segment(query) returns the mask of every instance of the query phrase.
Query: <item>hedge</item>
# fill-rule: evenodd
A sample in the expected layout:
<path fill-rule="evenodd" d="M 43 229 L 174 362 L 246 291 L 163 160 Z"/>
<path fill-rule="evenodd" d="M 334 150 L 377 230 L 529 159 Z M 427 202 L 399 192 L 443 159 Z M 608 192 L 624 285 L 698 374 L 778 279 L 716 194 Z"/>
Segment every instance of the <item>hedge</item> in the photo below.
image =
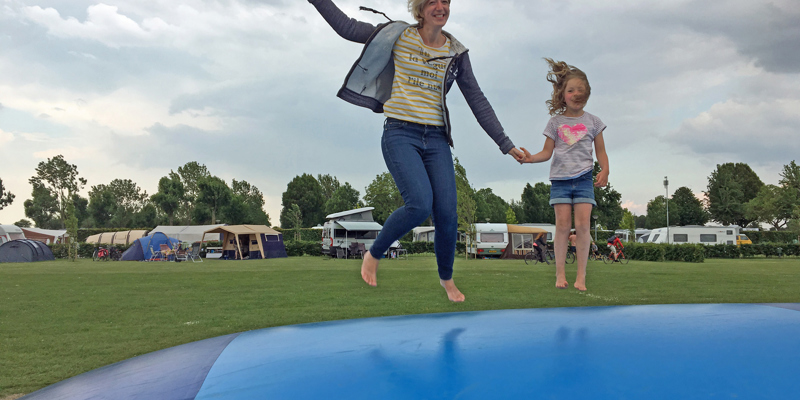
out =
<path fill-rule="evenodd" d="M 623 251 L 628 259 L 634 260 L 655 261 L 653 262 L 673 261 L 703 263 L 705 256 L 703 245 L 697 244 L 678 244 L 680 245 L 668 244 L 638 243 L 630 242 L 625 247 Z"/>
<path fill-rule="evenodd" d="M 741 231 L 741 233 L 747 235 L 752 240 L 753 244 L 764 243 L 792 243 L 800 239 L 799 235 L 795 232 L 787 231 Z"/>

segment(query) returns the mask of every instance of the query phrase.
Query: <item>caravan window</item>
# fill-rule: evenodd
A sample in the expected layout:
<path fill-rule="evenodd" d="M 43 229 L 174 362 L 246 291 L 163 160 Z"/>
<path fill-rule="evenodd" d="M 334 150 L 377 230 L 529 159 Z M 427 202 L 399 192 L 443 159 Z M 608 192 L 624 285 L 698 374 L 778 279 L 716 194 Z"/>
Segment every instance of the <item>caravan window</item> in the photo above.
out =
<path fill-rule="evenodd" d="M 480 241 L 484 243 L 502 243 L 504 240 L 504 234 L 502 233 L 481 233 L 480 236 Z"/>
<path fill-rule="evenodd" d="M 716 243 L 717 241 L 717 235 L 715 234 L 700 234 L 700 242 L 702 242 L 706 243 L 711 242 Z"/>
<path fill-rule="evenodd" d="M 529 251 L 533 250 L 533 234 L 513 234 L 512 236 L 514 248 L 515 251 L 519 250 L 520 251 Z"/>
<path fill-rule="evenodd" d="M 688 234 L 674 234 L 673 237 L 673 242 L 680 243 L 684 243 L 688 242 Z"/>
<path fill-rule="evenodd" d="M 733 231 L 731 230 L 727 230 L 726 233 L 726 235 L 733 235 Z"/>
<path fill-rule="evenodd" d="M 656 243 L 660 235 L 661 234 L 656 234 L 652 239 L 651 243 Z"/>
<path fill-rule="evenodd" d="M 335 238 L 339 238 L 343 239 L 345 238 L 357 240 L 360 239 L 375 239 L 379 231 L 349 231 L 342 229 L 335 229 L 334 232 Z"/>

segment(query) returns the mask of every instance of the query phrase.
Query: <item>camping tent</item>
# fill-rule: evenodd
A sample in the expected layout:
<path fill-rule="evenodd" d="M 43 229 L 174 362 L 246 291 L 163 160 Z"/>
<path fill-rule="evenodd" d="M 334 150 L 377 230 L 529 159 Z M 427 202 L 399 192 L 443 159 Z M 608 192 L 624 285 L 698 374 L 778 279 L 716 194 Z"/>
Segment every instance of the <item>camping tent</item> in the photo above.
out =
<path fill-rule="evenodd" d="M 26 239 L 16 239 L 0 245 L 0 262 L 30 262 L 55 260 L 54 256 L 50 248 L 42 242 Z"/>
<path fill-rule="evenodd" d="M 252 259 L 275 258 L 287 257 L 282 234 L 264 225 L 229 225 L 227 226 L 222 226 L 208 230 L 204 234 L 222 234 L 223 238 L 223 257 L 229 259 Z"/>
<path fill-rule="evenodd" d="M 66 229 L 58 230 L 53 230 L 34 228 L 21 228 L 25 235 L 25 238 L 35 240 L 42 242 L 46 244 L 57 243 L 66 243 L 65 238 L 68 237 Z"/>
<path fill-rule="evenodd" d="M 143 237 L 147 234 L 147 230 L 128 230 L 130 231 L 106 232 L 90 236 L 86 238 L 85 242 L 98 245 L 101 244 L 117 244 L 128 245 L 132 243 L 137 239 Z"/>
<path fill-rule="evenodd" d="M 204 236 L 205 232 L 224 225 L 225 224 L 217 224 L 215 225 L 176 226 L 160 225 L 151 230 L 149 236 L 156 232 L 161 232 L 167 235 L 167 236 L 175 238 L 183 242 L 187 242 L 191 243 L 203 241 L 222 241 L 222 234 L 209 234 Z"/>
<path fill-rule="evenodd" d="M 527 253 L 533 250 L 533 242 L 541 235 L 547 235 L 547 230 L 537 227 L 508 224 L 507 226 L 509 238 L 507 247 L 501 256 L 501 259 L 523 259 Z"/>
<path fill-rule="evenodd" d="M 153 256 L 152 249 L 159 249 L 161 244 L 167 244 L 171 250 L 175 248 L 180 244 L 180 241 L 174 238 L 169 237 L 163 233 L 158 232 L 150 236 L 145 236 L 135 240 L 131 246 L 123 253 L 120 260 L 123 261 L 139 261 L 148 260 Z"/>

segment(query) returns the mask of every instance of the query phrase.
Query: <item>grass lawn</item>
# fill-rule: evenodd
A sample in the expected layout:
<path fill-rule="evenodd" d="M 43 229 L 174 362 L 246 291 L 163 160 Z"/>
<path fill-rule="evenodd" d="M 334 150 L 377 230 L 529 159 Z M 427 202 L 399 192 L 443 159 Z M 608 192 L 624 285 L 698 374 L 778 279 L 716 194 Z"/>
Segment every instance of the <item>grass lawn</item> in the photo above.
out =
<path fill-rule="evenodd" d="M 800 258 L 723 260 L 708 259 L 702 264 L 633 262 L 627 265 L 589 262 L 588 292 L 555 289 L 554 266 L 525 264 L 522 260 L 456 260 L 455 281 L 468 298 L 464 304 L 451 304 L 439 284 L 434 257 L 412 257 L 408 260 L 383 260 L 376 288 L 367 287 L 360 279 L 360 260 L 336 260 L 319 257 L 298 257 L 286 259 L 241 261 L 207 260 L 203 263 L 172 263 L 61 261 L 20 264 L 0 264 L 0 399 L 13 394 L 27 393 L 83 372 L 138 355 L 189 342 L 241 331 L 291 324 L 393 315 L 498 309 L 685 303 L 725 303 L 800 302 Z M 569 283 L 574 282 L 575 265 L 567 266 Z"/>

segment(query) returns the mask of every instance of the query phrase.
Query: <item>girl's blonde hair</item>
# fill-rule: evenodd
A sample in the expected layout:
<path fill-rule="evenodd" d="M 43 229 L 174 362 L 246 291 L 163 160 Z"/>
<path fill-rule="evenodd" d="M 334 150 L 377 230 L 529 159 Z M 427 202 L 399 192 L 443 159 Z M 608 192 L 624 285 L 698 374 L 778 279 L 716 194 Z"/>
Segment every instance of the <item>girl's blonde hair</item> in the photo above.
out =
<path fill-rule="evenodd" d="M 566 103 L 564 99 L 564 92 L 567 82 L 573 78 L 578 78 L 584 80 L 586 87 L 586 97 L 583 101 L 587 101 L 591 93 L 591 88 L 586 74 L 581 70 L 562 61 L 555 61 L 549 58 L 544 58 L 549 65 L 550 69 L 547 75 L 547 80 L 553 84 L 553 91 L 551 95 L 551 99 L 546 101 L 550 115 L 562 114 L 566 109 Z"/>
<path fill-rule="evenodd" d="M 422 15 L 424 6 L 428 0 L 408 0 L 408 9 L 411 13 L 414 18 L 418 23 L 420 27 L 422 27 L 423 21 Z"/>

